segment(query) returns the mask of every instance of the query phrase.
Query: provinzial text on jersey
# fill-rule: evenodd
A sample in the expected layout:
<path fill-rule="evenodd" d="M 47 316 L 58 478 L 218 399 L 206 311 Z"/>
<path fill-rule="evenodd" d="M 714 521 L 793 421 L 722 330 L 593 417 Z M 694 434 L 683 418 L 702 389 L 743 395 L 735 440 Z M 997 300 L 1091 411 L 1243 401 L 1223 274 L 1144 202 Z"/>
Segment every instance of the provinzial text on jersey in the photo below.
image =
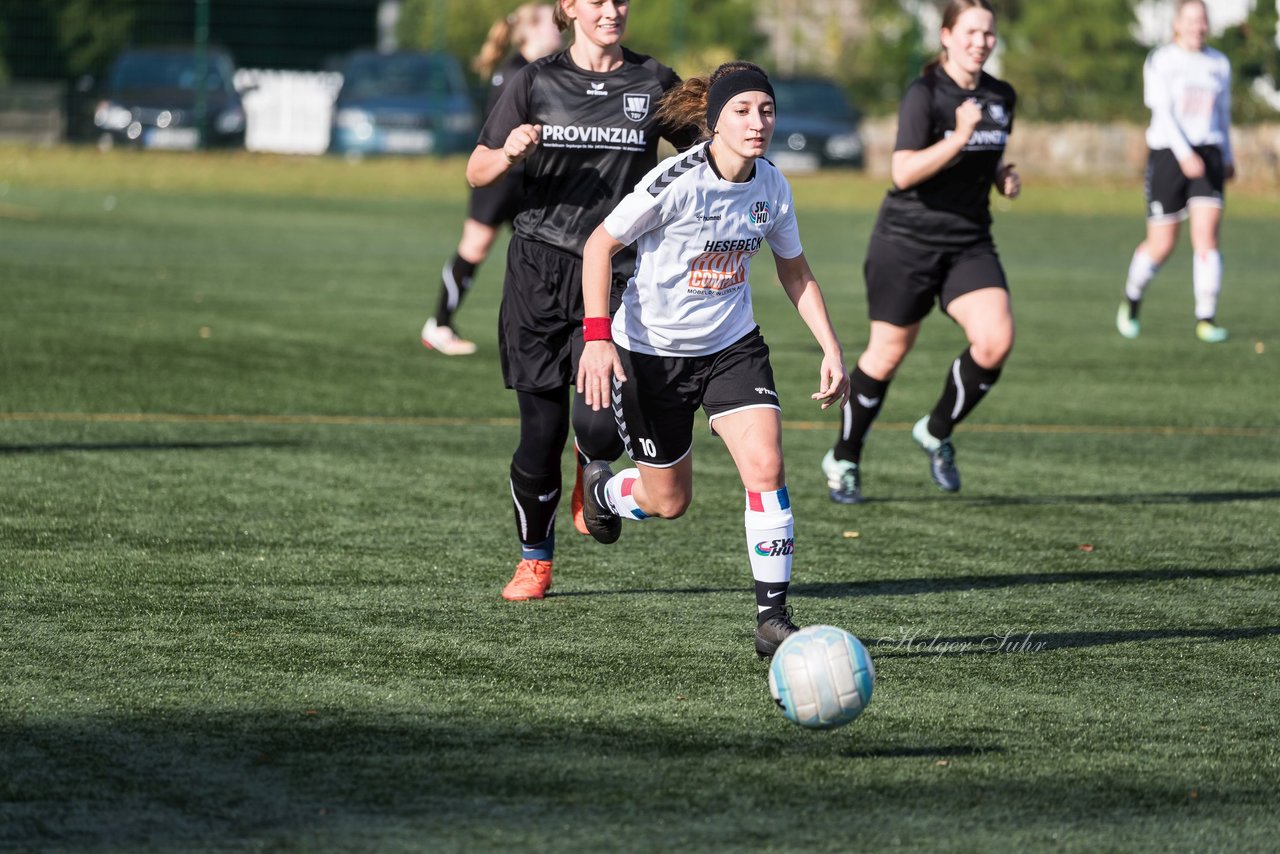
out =
<path fill-rule="evenodd" d="M 966 145 L 966 149 L 996 147 L 1002 147 L 1006 145 L 1008 137 L 1007 132 L 1002 130 L 975 130 L 971 135 Z M 954 134 L 954 130 L 947 130 L 944 135 L 949 138 Z"/>
<path fill-rule="evenodd" d="M 542 142 L 556 141 L 571 142 L 591 142 L 641 146 L 646 145 L 645 131 L 639 129 L 615 127 L 573 126 L 543 125 Z"/>

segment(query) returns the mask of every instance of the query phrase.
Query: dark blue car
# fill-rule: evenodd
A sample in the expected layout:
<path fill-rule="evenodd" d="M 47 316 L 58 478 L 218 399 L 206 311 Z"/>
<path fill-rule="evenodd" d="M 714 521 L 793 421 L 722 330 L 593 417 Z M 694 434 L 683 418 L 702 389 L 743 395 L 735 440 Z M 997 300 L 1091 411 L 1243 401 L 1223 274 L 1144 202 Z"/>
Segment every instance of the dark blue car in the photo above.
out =
<path fill-rule="evenodd" d="M 836 82 L 821 77 L 774 77 L 770 79 L 774 88 L 777 107 L 777 124 L 767 158 L 785 172 L 804 172 L 829 167 L 845 167 L 862 168 L 864 161 L 864 145 L 860 130 L 860 117 Z"/>
<path fill-rule="evenodd" d="M 209 47 L 202 58 L 194 46 L 128 48 L 115 59 L 109 74 L 103 100 L 98 104 L 94 117 L 100 147 L 124 146 L 163 149 L 194 149 L 201 146 L 244 147 L 247 118 L 232 80 L 235 69 L 231 56 L 223 50 Z"/>
<path fill-rule="evenodd" d="M 350 55 L 340 67 L 343 83 L 334 107 L 329 151 L 350 156 L 385 154 L 441 155 L 472 151 L 479 131 L 479 115 L 467 89 L 466 79 L 456 58 L 448 54 L 410 51 L 387 53 L 364 51 Z"/>

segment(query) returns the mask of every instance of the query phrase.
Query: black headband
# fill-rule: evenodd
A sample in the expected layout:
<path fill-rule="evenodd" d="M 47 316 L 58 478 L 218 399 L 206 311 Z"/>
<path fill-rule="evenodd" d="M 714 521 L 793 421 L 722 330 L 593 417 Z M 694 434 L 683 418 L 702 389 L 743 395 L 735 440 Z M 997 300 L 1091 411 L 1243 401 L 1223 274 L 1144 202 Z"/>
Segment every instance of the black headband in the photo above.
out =
<path fill-rule="evenodd" d="M 733 96 L 749 91 L 762 91 L 774 99 L 774 91 L 767 77 L 759 71 L 745 69 L 733 72 L 715 81 L 711 84 L 708 96 L 706 123 L 709 131 L 714 132 L 721 111 Z"/>

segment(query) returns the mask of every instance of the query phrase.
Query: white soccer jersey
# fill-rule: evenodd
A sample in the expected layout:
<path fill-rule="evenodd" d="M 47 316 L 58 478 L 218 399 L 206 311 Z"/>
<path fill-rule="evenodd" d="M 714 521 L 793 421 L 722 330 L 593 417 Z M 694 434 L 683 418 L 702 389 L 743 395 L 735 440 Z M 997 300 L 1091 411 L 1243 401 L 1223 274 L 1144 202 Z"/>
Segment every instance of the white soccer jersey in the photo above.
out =
<path fill-rule="evenodd" d="M 1230 121 L 1231 72 L 1229 61 L 1221 52 L 1207 47 L 1201 51 L 1188 51 L 1173 43 L 1153 50 L 1144 64 L 1144 100 L 1153 115 L 1145 136 L 1150 149 L 1170 149 L 1179 160 L 1191 153 L 1192 147 L 1208 145 L 1220 147 L 1224 164 L 1233 164 L 1229 133 Z"/>
<path fill-rule="evenodd" d="M 755 329 L 748 276 L 751 260 L 765 241 L 780 258 L 791 259 L 802 254 L 791 191 L 784 176 L 767 160 L 757 160 L 753 177 L 738 184 L 721 178 L 709 161 L 706 143 L 664 161 L 646 175 L 603 222 L 607 232 L 620 242 L 637 246 L 637 263 L 612 324 L 613 339 L 630 351 L 667 356 L 699 356 L 717 353 Z"/>

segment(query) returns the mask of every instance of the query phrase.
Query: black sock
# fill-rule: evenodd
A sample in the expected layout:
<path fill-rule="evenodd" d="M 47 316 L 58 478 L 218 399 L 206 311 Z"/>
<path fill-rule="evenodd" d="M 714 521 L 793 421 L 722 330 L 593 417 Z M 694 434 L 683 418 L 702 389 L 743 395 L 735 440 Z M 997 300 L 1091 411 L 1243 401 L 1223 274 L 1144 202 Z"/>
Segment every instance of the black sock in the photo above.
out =
<path fill-rule="evenodd" d="M 850 401 L 843 407 L 841 433 L 833 449 L 836 460 L 858 462 L 867 435 L 882 406 L 890 381 L 873 379 L 856 366 L 850 377 Z"/>
<path fill-rule="evenodd" d="M 789 582 L 764 582 L 755 580 L 755 595 L 758 613 L 757 618 L 758 624 L 762 624 L 772 617 L 784 614 Z"/>
<path fill-rule="evenodd" d="M 980 367 L 973 359 L 970 350 L 966 349 L 953 363 L 949 370 L 942 394 L 929 417 L 928 432 L 937 439 L 945 439 L 950 437 L 956 425 L 962 421 L 985 396 L 1001 375 L 1001 368 L 989 369 Z"/>
<path fill-rule="evenodd" d="M 1141 303 L 1141 300 L 1136 300 L 1126 297 L 1129 307 L 1129 315 L 1131 320 L 1137 320 Z"/>
<path fill-rule="evenodd" d="M 445 326 L 452 326 L 453 315 L 459 308 L 463 299 L 472 285 L 478 265 L 468 261 L 455 254 L 451 260 L 442 270 L 441 287 L 435 318 L 438 325 Z"/>
<path fill-rule="evenodd" d="M 518 537 L 523 546 L 531 546 L 548 540 L 553 536 L 556 513 L 560 497 L 561 475 L 558 469 L 552 473 L 540 476 L 527 474 L 513 463 L 510 469 L 510 479 Z"/>

